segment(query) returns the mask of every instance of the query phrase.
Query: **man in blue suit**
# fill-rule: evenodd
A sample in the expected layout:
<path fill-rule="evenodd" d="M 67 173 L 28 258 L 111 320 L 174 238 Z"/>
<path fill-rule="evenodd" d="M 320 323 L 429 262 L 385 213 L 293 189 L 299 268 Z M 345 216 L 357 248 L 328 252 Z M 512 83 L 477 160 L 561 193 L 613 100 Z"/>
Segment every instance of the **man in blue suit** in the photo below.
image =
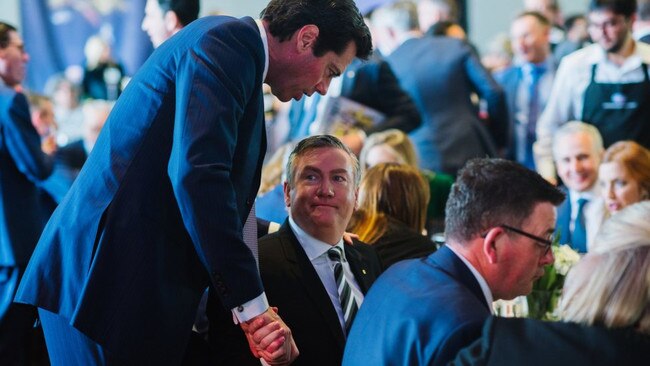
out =
<path fill-rule="evenodd" d="M 535 168 L 532 146 L 536 139 L 536 122 L 548 99 L 553 82 L 556 66 L 550 51 L 550 45 L 549 41 L 551 24 L 541 13 L 530 11 L 521 14 L 516 17 L 511 26 L 511 36 L 513 48 L 515 54 L 516 64 L 494 75 L 495 79 L 504 89 L 509 110 L 508 139 L 504 156 L 509 159 L 515 160 L 531 169 Z"/>
<path fill-rule="evenodd" d="M 382 51 L 402 86 L 413 99 L 422 117 L 422 124 L 409 134 L 415 146 L 421 168 L 454 175 L 469 159 L 477 157 L 495 156 L 498 148 L 504 144 L 507 124 L 507 114 L 504 93 L 481 63 L 474 51 L 466 42 L 451 37 L 423 37 L 418 27 L 415 5 L 409 1 L 403 0 L 377 8 L 371 16 L 377 47 Z M 489 122 L 479 119 L 479 108 L 471 101 L 474 93 L 486 101 Z"/>
<path fill-rule="evenodd" d="M 405 261 L 392 266 L 376 281 L 364 300 L 350 332 L 345 351 L 343 365 L 446 365 L 460 349 L 479 337 L 483 323 L 492 312 L 492 300 L 509 299 L 531 292 L 533 281 L 543 275 L 545 266 L 555 261 L 550 247 L 555 225 L 555 207 L 565 198 L 562 193 L 536 173 L 512 161 L 497 159 L 473 159 L 461 170 L 451 192 L 446 208 L 446 245 L 426 258 Z"/>
<path fill-rule="evenodd" d="M 27 100 L 23 94 L 16 91 L 25 77 L 25 66 L 29 58 L 24 49 L 23 42 L 15 27 L 0 21 L 0 359 L 3 365 L 18 365 L 26 363 L 25 344 L 27 335 L 34 323 L 35 318 L 32 311 L 12 302 L 19 282 L 45 223 L 39 191 L 36 184 L 48 177 L 52 170 L 52 160 L 41 149 L 41 138 L 32 124 Z"/>
<path fill-rule="evenodd" d="M 250 245 L 256 244 L 252 204 L 257 191 L 265 148 L 262 85 L 265 81 L 280 100 L 285 101 L 318 92 L 324 95 L 332 78 L 340 75 L 354 57 L 366 58 L 371 50 L 370 34 L 352 0 L 271 0 L 258 22 L 252 18 L 206 17 L 191 23 L 157 48 L 118 100 L 75 184 L 56 210 L 45 229 L 20 286 L 16 301 L 38 306 L 53 365 L 87 364 L 181 364 L 199 302 L 207 286 L 229 308 L 246 333 L 254 353 L 275 364 L 290 362 L 298 355 L 289 330 L 268 305 Z"/>

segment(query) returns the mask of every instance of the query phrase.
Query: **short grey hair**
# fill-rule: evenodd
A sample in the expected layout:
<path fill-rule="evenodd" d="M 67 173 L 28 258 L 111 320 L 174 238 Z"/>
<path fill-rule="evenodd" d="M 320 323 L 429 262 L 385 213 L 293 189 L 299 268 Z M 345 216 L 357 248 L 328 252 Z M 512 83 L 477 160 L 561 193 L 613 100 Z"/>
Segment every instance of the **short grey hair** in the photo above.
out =
<path fill-rule="evenodd" d="M 343 150 L 349 157 L 352 163 L 353 171 L 353 179 L 355 189 L 359 187 L 361 176 L 361 170 L 359 161 L 355 154 L 344 144 L 336 137 L 329 135 L 314 135 L 301 140 L 294 148 L 289 156 L 286 166 L 285 172 L 286 174 L 286 181 L 291 188 L 293 188 L 295 183 L 295 171 L 296 159 L 304 155 L 309 151 L 321 148 L 333 148 Z"/>
<path fill-rule="evenodd" d="M 596 127 L 590 124 L 580 121 L 571 121 L 564 124 L 557 130 L 553 136 L 552 150 L 554 159 L 556 159 L 557 145 L 560 139 L 563 137 L 579 133 L 585 133 L 591 136 L 594 151 L 598 154 L 604 153 L 604 148 L 602 136 Z"/>

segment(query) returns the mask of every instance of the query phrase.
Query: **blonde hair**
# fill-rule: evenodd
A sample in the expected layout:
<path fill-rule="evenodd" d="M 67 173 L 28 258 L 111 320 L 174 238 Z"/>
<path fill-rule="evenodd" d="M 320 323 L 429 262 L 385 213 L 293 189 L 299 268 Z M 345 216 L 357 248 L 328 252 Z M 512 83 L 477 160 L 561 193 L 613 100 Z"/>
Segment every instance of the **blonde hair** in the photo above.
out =
<path fill-rule="evenodd" d="M 407 134 L 400 130 L 396 129 L 389 129 L 383 131 L 371 134 L 366 140 L 360 154 L 360 159 L 361 167 L 364 172 L 369 168 L 368 165 L 367 160 L 369 152 L 373 147 L 384 145 L 389 147 L 404 159 L 404 163 L 417 168 L 417 159 L 415 150 L 413 145 Z"/>
<path fill-rule="evenodd" d="M 285 168 L 289 155 L 295 144 L 296 143 L 290 142 L 282 145 L 277 149 L 264 165 L 261 172 L 261 180 L 258 192 L 258 197 L 272 190 L 276 186 L 284 181 L 285 175 Z"/>
<path fill-rule="evenodd" d="M 560 310 L 563 320 L 591 325 L 600 325 L 610 328 L 632 327 L 641 333 L 650 334 L 650 202 L 643 202 L 626 207 L 603 224 L 589 253 L 570 271 L 565 284 Z"/>
<path fill-rule="evenodd" d="M 429 199 L 429 186 L 418 170 L 411 166 L 392 163 L 381 163 L 368 170 L 362 179 L 359 191 L 359 207 L 348 229 L 359 236 L 360 240 L 373 245 L 385 232 L 389 218 L 397 220 L 419 233 L 423 231 L 426 219 L 426 210 Z"/>
<path fill-rule="evenodd" d="M 650 151 L 634 141 L 619 141 L 608 148 L 605 152 L 602 163 L 615 162 L 620 163 L 645 192 L 646 196 L 650 193 Z"/>

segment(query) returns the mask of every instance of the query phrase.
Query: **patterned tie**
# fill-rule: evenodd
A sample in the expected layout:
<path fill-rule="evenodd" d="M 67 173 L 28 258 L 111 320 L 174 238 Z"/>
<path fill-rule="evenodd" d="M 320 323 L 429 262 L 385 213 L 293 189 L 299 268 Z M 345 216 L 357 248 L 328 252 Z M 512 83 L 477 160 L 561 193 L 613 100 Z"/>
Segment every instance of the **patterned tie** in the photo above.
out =
<path fill-rule="evenodd" d="M 243 228 L 243 239 L 245 243 L 251 251 L 256 261 L 259 269 L 258 247 L 257 234 L 257 224 L 255 210 L 255 203 L 253 204 L 250 211 Z"/>
<path fill-rule="evenodd" d="M 341 261 L 345 261 L 342 252 L 342 248 L 335 246 L 328 250 L 328 256 L 334 263 L 334 273 L 340 301 L 343 314 L 344 314 L 345 326 L 346 333 L 349 332 L 351 324 L 358 310 L 358 306 L 347 279 L 346 280 Z"/>
<path fill-rule="evenodd" d="M 577 202 L 578 206 L 577 214 L 573 232 L 571 236 L 571 241 L 572 247 L 580 253 L 587 253 L 586 240 L 586 229 L 584 213 L 584 208 L 586 203 L 588 203 L 588 200 L 584 198 L 579 198 Z"/>
<path fill-rule="evenodd" d="M 530 74 L 531 80 L 529 85 L 528 118 L 528 132 L 529 142 L 534 142 L 536 133 L 536 123 L 540 113 L 539 92 L 539 81 L 544 73 L 546 67 L 532 64 L 531 67 Z"/>

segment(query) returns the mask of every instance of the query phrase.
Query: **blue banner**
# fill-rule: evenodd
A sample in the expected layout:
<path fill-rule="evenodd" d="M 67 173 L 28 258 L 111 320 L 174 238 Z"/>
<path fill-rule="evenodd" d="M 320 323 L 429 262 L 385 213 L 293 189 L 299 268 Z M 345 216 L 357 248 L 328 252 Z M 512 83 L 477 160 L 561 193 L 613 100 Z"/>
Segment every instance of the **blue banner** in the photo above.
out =
<path fill-rule="evenodd" d="M 21 29 L 26 49 L 30 56 L 25 84 L 29 90 L 42 92 L 46 82 L 54 74 L 83 69 L 85 63 L 84 46 L 89 36 L 98 35 L 112 44 L 112 57 L 123 66 L 127 75 L 133 75 L 152 52 L 152 45 L 146 33 L 140 29 L 146 0 L 21 0 Z"/>

